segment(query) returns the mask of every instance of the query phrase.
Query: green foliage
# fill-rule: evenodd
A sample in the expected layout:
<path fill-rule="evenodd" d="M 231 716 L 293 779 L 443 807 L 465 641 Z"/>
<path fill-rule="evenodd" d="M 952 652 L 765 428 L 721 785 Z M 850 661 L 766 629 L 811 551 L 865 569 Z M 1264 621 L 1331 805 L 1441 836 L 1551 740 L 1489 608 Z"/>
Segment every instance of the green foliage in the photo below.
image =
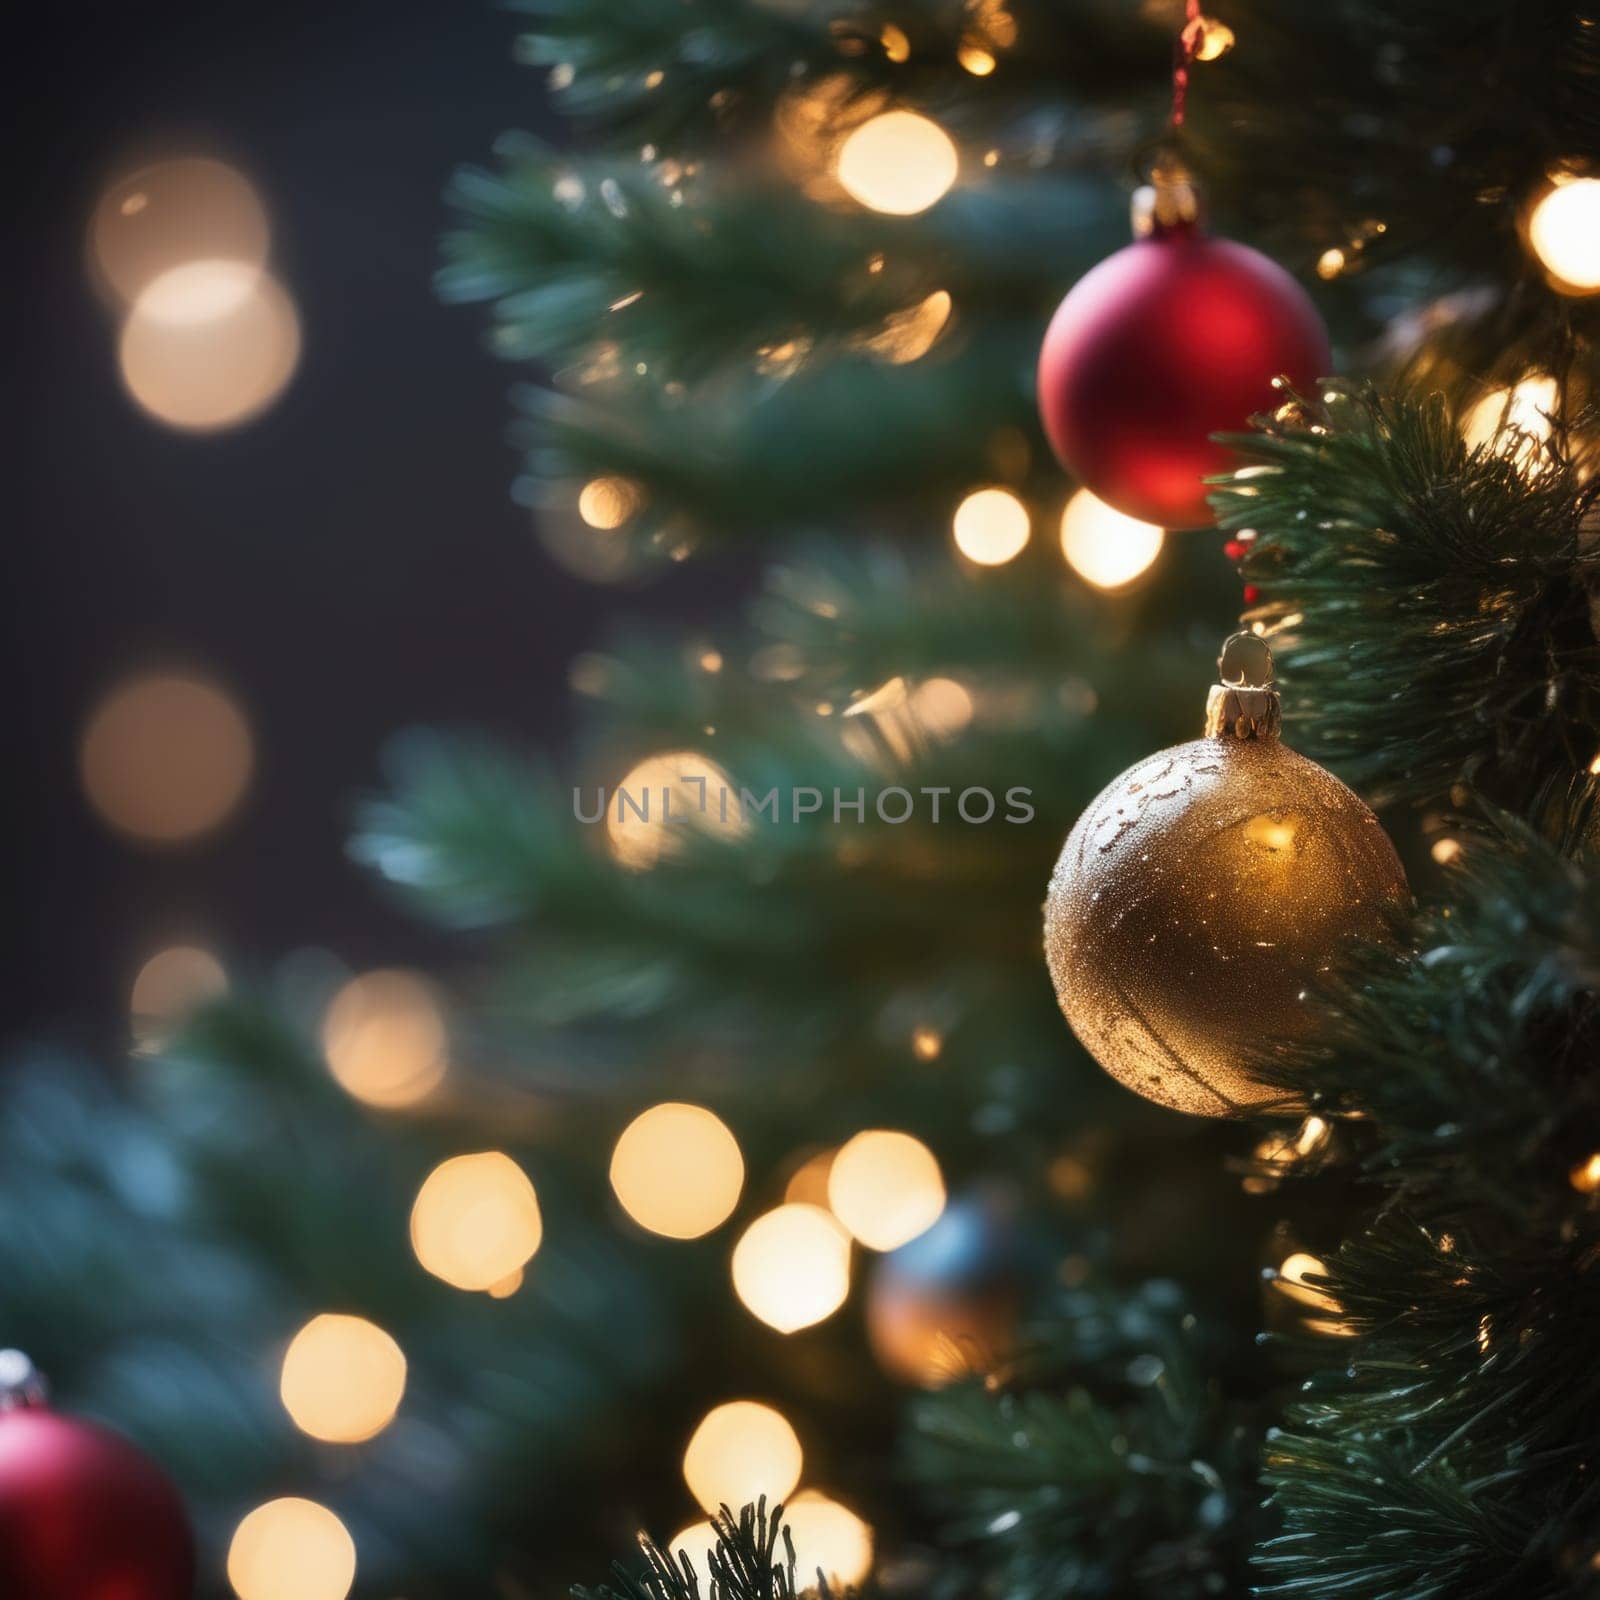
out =
<path fill-rule="evenodd" d="M 1600 1298 L 1594 1267 L 1600 1234 L 1587 1168 L 1600 1126 L 1600 1091 L 1591 1069 L 1600 1052 L 1600 885 L 1591 862 L 1573 862 L 1510 821 L 1469 840 L 1452 875 L 1450 904 L 1421 918 L 1405 956 L 1370 951 L 1331 1000 L 1322 1046 L 1276 1068 L 1330 1109 L 1363 1117 L 1362 1166 L 1389 1199 L 1330 1261 L 1325 1281 L 1355 1339 L 1342 1366 L 1312 1381 L 1266 1449 L 1266 1477 L 1285 1530 L 1264 1545 L 1259 1561 L 1274 1594 L 1345 1591 L 1375 1596 L 1552 1595 L 1579 1591 L 1596 1550 L 1593 1491 L 1585 1466 L 1600 1428 L 1600 1386 L 1591 1356 Z"/>
<path fill-rule="evenodd" d="M 908 1449 L 910 1471 L 944 1513 L 946 1535 L 988 1574 L 987 1592 L 1005 1600 L 1052 1594 L 1116 1597 L 1193 1597 L 1241 1591 L 1253 1522 L 1249 1508 L 1260 1429 L 1240 1363 L 1228 1375 L 1220 1327 L 1195 1315 L 1174 1283 L 1153 1279 L 1126 1296 L 1089 1288 L 1068 1293 L 1048 1318 L 1043 1342 L 989 1381 L 966 1384 L 917 1402 Z"/>
<path fill-rule="evenodd" d="M 1447 804 L 1453 787 L 1467 781 L 1521 810 L 1549 795 L 1565 804 L 1581 797 L 1580 775 L 1600 746 L 1600 649 L 1592 615 L 1600 579 L 1600 551 L 1584 530 L 1595 498 L 1558 434 L 1547 449 L 1512 429 L 1471 448 L 1441 397 L 1332 392 L 1301 422 L 1273 422 L 1235 442 L 1250 464 L 1214 495 L 1223 527 L 1258 533 L 1245 569 L 1261 598 L 1250 615 L 1268 629 L 1279 659 L 1289 725 L 1304 747 L 1380 797 Z"/>
<path fill-rule="evenodd" d="M 783 1522 L 783 1507 L 774 1505 L 769 1516 L 764 1498 L 757 1505 L 743 1507 L 736 1521 L 726 1506 L 712 1519 L 717 1535 L 716 1548 L 708 1558 L 707 1587 L 702 1592 L 699 1574 L 687 1554 L 671 1555 L 643 1535 L 639 1542 L 647 1564 L 643 1572 L 632 1576 L 620 1564 L 615 1568 L 616 1586 L 572 1590 L 578 1600 L 794 1600 L 803 1595 L 818 1600 L 845 1600 L 857 1591 L 842 1592 L 831 1589 L 820 1571 L 814 1585 L 796 1571 L 796 1558 L 790 1530 Z"/>

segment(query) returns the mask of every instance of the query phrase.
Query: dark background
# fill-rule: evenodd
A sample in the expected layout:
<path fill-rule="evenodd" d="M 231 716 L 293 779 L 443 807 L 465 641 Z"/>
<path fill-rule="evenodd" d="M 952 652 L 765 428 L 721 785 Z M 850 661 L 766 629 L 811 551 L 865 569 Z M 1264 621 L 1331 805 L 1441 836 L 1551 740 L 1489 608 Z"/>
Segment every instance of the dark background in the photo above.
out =
<path fill-rule="evenodd" d="M 486 353 L 482 310 L 443 307 L 431 288 L 451 171 L 490 158 L 495 136 L 511 127 L 559 137 L 535 73 L 511 63 L 516 18 L 479 0 L 374 3 L 53 8 L 13 60 L 23 182 L 13 186 L 12 303 L 20 330 L 8 365 L 7 577 L 14 875 L 0 1036 L 68 1036 L 103 1051 L 124 1038 L 129 984 L 144 958 L 172 941 L 203 942 L 243 972 L 299 945 L 325 945 L 355 965 L 432 960 L 442 949 L 399 915 L 343 853 L 352 797 L 378 783 L 384 737 L 413 722 L 479 726 L 526 741 L 562 737 L 568 660 L 603 637 L 609 610 L 699 610 L 705 578 L 688 575 L 622 601 L 553 567 L 508 492 L 516 461 L 505 439 L 511 370 Z M 214 154 L 254 181 L 273 219 L 273 265 L 299 306 L 305 347 L 288 392 L 258 420 L 230 432 L 184 435 L 151 420 L 121 392 L 114 321 L 85 272 L 86 225 L 108 183 L 154 158 Z M 193 663 L 229 685 L 253 724 L 258 769 L 245 804 L 220 834 L 178 850 L 145 850 L 110 833 L 86 806 L 75 765 L 83 723 L 101 693 L 127 669 L 152 661 Z"/>

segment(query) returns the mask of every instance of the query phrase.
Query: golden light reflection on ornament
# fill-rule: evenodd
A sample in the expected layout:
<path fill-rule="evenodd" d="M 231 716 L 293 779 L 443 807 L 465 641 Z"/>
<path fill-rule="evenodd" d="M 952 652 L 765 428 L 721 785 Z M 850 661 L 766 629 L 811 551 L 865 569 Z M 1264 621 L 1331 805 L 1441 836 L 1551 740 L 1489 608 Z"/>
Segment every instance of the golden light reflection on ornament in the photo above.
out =
<path fill-rule="evenodd" d="M 631 480 L 615 475 L 604 475 L 588 481 L 580 491 L 577 503 L 579 515 L 590 528 L 607 532 L 619 528 L 639 510 L 644 500 L 642 488 Z"/>
<path fill-rule="evenodd" d="M 448 1042 L 444 1019 L 436 990 L 427 980 L 405 971 L 383 970 L 356 977 L 342 987 L 327 1008 L 322 1025 L 323 1047 L 332 1076 L 349 1094 L 367 1104 L 385 1108 L 409 1107 L 427 1097 L 441 1082 L 447 1070 Z"/>
<path fill-rule="evenodd" d="M 357 1550 L 348 1531 L 336 1514 L 314 1501 L 291 1497 L 271 1501 L 250 1512 L 239 1524 L 231 1540 L 227 1557 L 227 1576 L 239 1600 L 344 1600 L 355 1580 Z"/>
<path fill-rule="evenodd" d="M 1127 586 L 1149 569 L 1161 551 L 1165 537 L 1163 529 L 1131 517 L 1109 506 L 1087 489 L 1080 489 L 1069 499 L 1061 517 L 1060 532 L 1062 551 L 1073 570 L 1098 589 L 1113 590 Z"/>
<path fill-rule="evenodd" d="M 867 208 L 891 215 L 912 215 L 928 209 L 946 194 L 957 178 L 959 163 L 957 148 L 943 128 L 929 118 L 907 110 L 891 110 L 875 116 L 852 131 L 837 150 L 835 172 L 840 183 L 852 197 Z"/>
<path fill-rule="evenodd" d="M 844 1304 L 849 1292 L 850 1236 L 829 1211 L 812 1204 L 786 1203 L 754 1220 L 739 1239 L 732 1256 L 732 1278 L 739 1300 L 761 1321 L 785 1334 L 825 1321 Z"/>
<path fill-rule="evenodd" d="M 607 798 L 606 831 L 612 854 L 620 865 L 639 872 L 680 853 L 695 834 L 735 839 L 749 832 L 750 823 L 741 815 L 739 790 L 725 769 L 710 758 L 693 751 L 670 751 L 647 758 L 631 768 Z"/>
<path fill-rule="evenodd" d="M 800 1481 L 804 1458 L 797 1434 L 786 1418 L 770 1406 L 745 1399 L 716 1406 L 702 1419 L 690 1439 L 683 1458 L 684 1479 L 693 1497 L 709 1513 L 725 1505 L 735 1511 L 765 1495 L 770 1505 L 784 1500 Z"/>
<path fill-rule="evenodd" d="M 1558 183 L 1537 202 L 1528 219 L 1528 235 L 1532 250 L 1563 292 L 1585 294 L 1600 290 L 1600 178 L 1584 177 Z"/>
<path fill-rule="evenodd" d="M 152 1053 L 164 1047 L 181 1024 L 197 1009 L 227 993 L 229 985 L 225 969 L 213 953 L 197 946 L 174 946 L 156 953 L 143 964 L 133 984 L 130 1003 L 131 1026 L 135 1047 L 140 1053 Z"/>
<path fill-rule="evenodd" d="M 434 1168 L 420 1188 L 411 1214 L 410 1233 L 414 1253 L 423 1268 L 456 1288 L 471 1291 L 491 1291 L 521 1269 L 539 1249 L 543 1233 L 542 1218 L 533 1186 L 521 1168 L 503 1152 L 487 1152 L 453 1157 Z"/>
<path fill-rule="evenodd" d="M 634 1221 L 647 1230 L 674 1239 L 696 1239 L 716 1228 L 732 1214 L 742 1190 L 746 1168 L 736 1139 L 721 1119 L 703 1107 L 670 1101 L 651 1108 L 634 1119 L 618 1139 L 610 1164 L 610 1182 L 621 1206 Z"/>
<path fill-rule="evenodd" d="M 935 1223 L 944 1210 L 947 1195 L 938 1162 L 927 1146 L 907 1133 L 889 1130 L 869 1130 L 856 1135 L 840 1149 L 831 1167 L 828 1186 L 829 1205 L 835 1215 L 861 1244 L 878 1251 L 892 1251 L 916 1238 Z"/>
<path fill-rule="evenodd" d="M 176 673 L 151 673 L 128 678 L 103 698 L 88 721 L 81 746 L 80 772 L 88 800 L 104 820 L 119 831 L 151 843 L 171 844 L 196 838 L 220 826 L 243 799 L 254 765 L 250 728 L 235 703 L 218 685 L 202 677 Z"/>
<path fill-rule="evenodd" d="M 290 297 L 271 275 L 259 271 L 242 294 L 239 273 L 229 264 L 203 263 L 177 268 L 150 283 L 135 302 L 124 325 L 119 345 L 120 374 L 131 397 L 155 419 L 184 431 L 206 432 L 239 425 L 259 415 L 277 399 L 294 373 L 300 354 L 300 322 Z"/>
<path fill-rule="evenodd" d="M 392 1422 L 404 1394 L 407 1366 L 402 1349 L 390 1335 L 363 1317 L 325 1313 L 312 1319 L 293 1338 L 285 1355 L 280 1376 L 280 1399 L 298 1428 L 311 1437 L 331 1443 L 358 1443 L 376 1436 Z"/>
<path fill-rule="evenodd" d="M 1499 388 L 1485 395 L 1464 414 L 1462 432 L 1469 447 L 1486 448 L 1531 465 L 1542 455 L 1539 447 L 1549 440 L 1554 429 L 1551 417 L 1559 402 L 1559 386 L 1552 376 L 1534 373 L 1509 389 Z"/>
<path fill-rule="evenodd" d="M 206 158 L 184 158 L 146 167 L 111 185 L 97 206 L 90 230 L 91 258 L 103 282 L 123 300 L 132 301 L 165 272 L 201 261 L 233 264 L 254 278 L 268 256 L 269 229 L 266 211 L 252 184 L 241 174 L 222 162 Z"/>
<path fill-rule="evenodd" d="M 784 1504 L 784 1519 L 796 1552 L 796 1572 L 811 1581 L 819 1569 L 833 1589 L 857 1586 L 871 1573 L 874 1542 L 871 1526 L 846 1507 L 815 1490 L 802 1491 Z"/>
<path fill-rule="evenodd" d="M 989 487 L 972 492 L 961 501 L 953 516 L 952 531 L 956 547 L 966 558 L 980 565 L 1002 565 L 1014 559 L 1028 543 L 1031 527 L 1028 509 L 1012 491 L 997 487 Z"/>

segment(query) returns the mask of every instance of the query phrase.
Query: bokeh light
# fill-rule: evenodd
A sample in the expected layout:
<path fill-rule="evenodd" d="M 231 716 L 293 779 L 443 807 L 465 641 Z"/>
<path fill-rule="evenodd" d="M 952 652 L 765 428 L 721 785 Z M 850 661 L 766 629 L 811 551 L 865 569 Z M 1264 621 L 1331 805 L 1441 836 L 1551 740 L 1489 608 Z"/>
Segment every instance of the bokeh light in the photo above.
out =
<path fill-rule="evenodd" d="M 183 1021 L 200 1007 L 226 993 L 229 986 L 225 969 L 213 953 L 197 946 L 179 945 L 159 951 L 144 963 L 134 981 L 130 998 L 131 1026 L 135 1047 L 144 1053 L 163 1048 Z"/>
<path fill-rule="evenodd" d="M 455 1287 L 471 1291 L 491 1291 L 518 1272 L 538 1250 L 544 1232 L 535 1190 L 521 1167 L 500 1151 L 452 1157 L 433 1169 L 419 1190 L 411 1215 L 411 1241 L 418 1260 L 426 1270 Z"/>
<path fill-rule="evenodd" d="M 826 1208 L 828 1203 L 827 1192 L 829 1175 L 836 1150 L 828 1147 L 810 1155 L 797 1167 L 787 1181 L 783 1197 L 786 1202 L 808 1204 Z"/>
<path fill-rule="evenodd" d="M 795 1546 L 797 1576 L 808 1586 L 819 1569 L 833 1590 L 859 1585 L 871 1572 L 874 1544 L 872 1528 L 851 1510 L 815 1490 L 805 1490 L 784 1505 L 784 1520 Z"/>
<path fill-rule="evenodd" d="M 605 475 L 593 479 L 586 483 L 579 493 L 577 506 L 580 517 L 592 530 L 610 531 L 619 528 L 639 510 L 643 503 L 643 493 L 639 486 L 628 479 L 613 475 Z"/>
<path fill-rule="evenodd" d="M 679 1555 L 687 1555 L 701 1584 L 701 1594 L 709 1593 L 710 1558 L 716 1551 L 720 1542 L 715 1528 L 709 1520 L 702 1520 L 683 1529 L 666 1543 L 665 1549 L 677 1565 Z"/>
<path fill-rule="evenodd" d="M 1541 262 L 1560 288 L 1575 293 L 1588 293 L 1600 289 L 1600 178 L 1577 178 L 1555 186 L 1537 202 L 1530 215 L 1528 225 L 1529 242 Z"/>
<path fill-rule="evenodd" d="M 1123 588 L 1147 571 L 1159 555 L 1165 538 L 1162 528 L 1133 518 L 1108 505 L 1087 489 L 1080 489 L 1069 499 L 1063 513 L 1060 528 L 1062 550 L 1070 566 L 1089 583 L 1104 590 Z"/>
<path fill-rule="evenodd" d="M 619 864 L 632 870 L 645 870 L 682 851 L 692 836 L 705 835 L 735 838 L 747 833 L 749 825 L 740 813 L 740 794 L 731 776 L 712 759 L 693 751 L 674 751 L 652 756 L 636 764 L 607 798 L 606 831 L 612 854 Z"/>
<path fill-rule="evenodd" d="M 297 1427 L 312 1438 L 335 1443 L 358 1443 L 376 1436 L 394 1419 L 405 1389 L 407 1366 L 402 1349 L 388 1333 L 361 1317 L 325 1313 L 312 1319 L 295 1335 L 285 1354 L 280 1377 L 280 1399 Z"/>
<path fill-rule="evenodd" d="M 227 1576 L 239 1600 L 344 1600 L 355 1580 L 356 1550 L 348 1530 L 333 1512 L 313 1501 L 292 1497 L 274 1500 L 255 1509 L 242 1520 L 232 1537 L 227 1558 Z"/>
<path fill-rule="evenodd" d="M 934 204 L 951 188 L 958 174 L 959 158 L 955 145 L 943 128 L 927 117 L 905 110 L 892 110 L 876 115 L 852 131 L 839 147 L 836 157 L 836 175 L 841 185 L 859 203 L 882 214 L 907 215 L 923 212 Z"/>
<path fill-rule="evenodd" d="M 812 1204 L 786 1203 L 752 1221 L 733 1251 L 732 1276 L 738 1298 L 755 1317 L 781 1332 L 790 1333 L 822 1321 L 839 1309 L 849 1295 L 850 1235 L 828 1211 Z"/>
<path fill-rule="evenodd" d="M 393 1108 L 413 1105 L 434 1091 L 447 1070 L 448 1039 L 443 1015 L 434 987 L 423 978 L 405 971 L 379 970 L 354 978 L 343 986 L 329 1004 L 322 1023 L 322 1041 L 329 1068 L 336 1081 L 353 1097 L 376 1107 Z"/>
<path fill-rule="evenodd" d="M 1307 1281 L 1309 1276 L 1325 1276 L 1328 1268 L 1322 1260 L 1309 1252 L 1293 1251 L 1285 1258 L 1272 1281 L 1276 1290 L 1290 1300 L 1315 1312 L 1331 1314 L 1303 1317 L 1303 1325 L 1309 1331 L 1331 1336 L 1347 1337 L 1356 1333 L 1356 1328 L 1341 1316 L 1342 1304 L 1330 1289 Z"/>
<path fill-rule="evenodd" d="M 84 733 L 80 756 L 80 775 L 90 803 L 106 822 L 121 832 L 148 842 L 169 844 L 192 839 L 216 828 L 233 812 L 247 789 L 254 761 L 250 730 L 239 708 L 219 686 L 201 677 L 172 673 L 152 673 L 129 678 L 111 690 L 93 712 Z"/>
<path fill-rule="evenodd" d="M 942 1214 L 947 1196 L 942 1175 L 934 1154 L 922 1142 L 903 1132 L 871 1129 L 852 1138 L 839 1151 L 832 1164 L 828 1182 L 829 1203 L 834 1214 L 856 1239 L 873 1250 L 887 1251 L 899 1248 L 930 1228 Z"/>
<path fill-rule="evenodd" d="M 1541 446 L 1550 439 L 1553 429 L 1551 418 L 1559 402 L 1559 385 L 1553 376 L 1535 372 L 1508 389 L 1500 388 L 1487 393 L 1468 410 L 1462 420 L 1462 432 L 1469 447 L 1490 449 L 1531 465 L 1541 457 Z"/>
<path fill-rule="evenodd" d="M 268 257 L 269 234 L 268 216 L 253 186 L 239 172 L 219 161 L 191 156 L 146 167 L 113 184 L 97 205 L 90 231 L 91 256 L 102 279 L 122 300 L 131 301 L 163 273 L 199 261 L 232 262 L 254 276 Z"/>
<path fill-rule="evenodd" d="M 257 272 L 242 291 L 237 263 L 210 260 L 178 267 L 152 281 L 138 296 L 124 325 L 118 351 L 123 382 L 133 399 L 154 418 L 181 430 L 203 432 L 239 425 L 257 416 L 277 399 L 294 373 L 300 354 L 300 323 L 287 292 L 267 272 Z"/>
<path fill-rule="evenodd" d="M 717 1406 L 704 1417 L 692 1435 L 683 1457 L 683 1472 L 688 1489 L 704 1510 L 715 1513 L 723 1504 L 735 1511 L 765 1495 L 770 1505 L 786 1498 L 799 1482 L 804 1462 L 800 1442 L 791 1424 L 773 1407 L 742 1399 Z"/>
<path fill-rule="evenodd" d="M 910 704 L 913 715 L 925 731 L 938 738 L 950 738 L 964 730 L 971 722 L 975 708 L 972 694 L 960 681 L 945 677 L 933 677 L 922 682 L 910 694 Z"/>
<path fill-rule="evenodd" d="M 737 1141 L 725 1124 L 709 1110 L 690 1104 L 671 1102 L 658 1105 L 637 1116 L 618 1138 L 610 1164 L 610 1181 L 621 1206 L 634 1221 L 649 1231 L 675 1239 L 697 1239 L 721 1224 L 734 1210 L 743 1187 L 745 1167 Z"/>
<path fill-rule="evenodd" d="M 1027 544 L 1030 536 L 1030 518 L 1027 508 L 1016 495 L 1003 488 L 991 487 L 972 492 L 961 501 L 953 516 L 952 529 L 957 549 L 970 560 L 981 565 L 1001 565 L 1015 558 Z"/>

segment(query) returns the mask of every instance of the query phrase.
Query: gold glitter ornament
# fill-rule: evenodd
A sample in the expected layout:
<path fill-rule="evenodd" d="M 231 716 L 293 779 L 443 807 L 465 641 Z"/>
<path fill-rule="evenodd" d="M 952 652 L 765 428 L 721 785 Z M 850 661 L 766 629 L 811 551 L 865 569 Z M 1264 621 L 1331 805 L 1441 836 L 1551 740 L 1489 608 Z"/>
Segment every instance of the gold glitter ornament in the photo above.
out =
<path fill-rule="evenodd" d="M 1242 632 L 1225 641 L 1207 706 L 1206 737 L 1152 755 L 1114 780 L 1078 819 L 1052 874 L 1045 910 L 1046 954 L 1061 1009 L 1081 1042 L 1112 1077 L 1151 1100 L 1191 1114 L 1226 1115 L 1281 1095 L 1251 1075 L 1245 1062 L 1264 1042 L 1304 1038 L 1316 1017 L 1304 1001 L 1305 987 L 1349 939 L 1386 940 L 1392 915 L 1410 903 L 1409 888 L 1392 844 L 1368 806 L 1330 772 L 1281 745 L 1270 649 L 1255 635 Z"/>

